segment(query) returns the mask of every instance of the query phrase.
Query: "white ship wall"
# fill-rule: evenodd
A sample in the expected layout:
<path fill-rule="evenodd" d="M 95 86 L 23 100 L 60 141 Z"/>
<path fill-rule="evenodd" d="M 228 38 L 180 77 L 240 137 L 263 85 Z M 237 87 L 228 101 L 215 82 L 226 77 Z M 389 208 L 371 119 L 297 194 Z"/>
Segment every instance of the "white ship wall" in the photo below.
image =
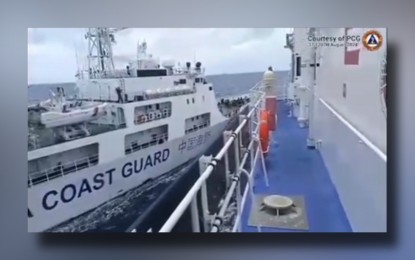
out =
<path fill-rule="evenodd" d="M 386 162 L 380 157 L 370 148 L 366 144 L 362 143 L 360 138 L 325 106 L 323 102 L 318 101 L 315 111 L 319 115 L 315 117 L 316 119 L 316 137 L 323 141 L 320 150 L 333 182 L 336 188 L 352 229 L 355 232 L 386 232 L 387 216 L 387 173 Z"/>
<path fill-rule="evenodd" d="M 165 143 L 132 153 L 116 160 L 63 176 L 59 178 L 33 186 L 28 191 L 28 204 L 33 217 L 29 218 L 28 227 L 29 232 L 41 232 L 45 230 L 88 211 L 138 186 L 150 178 L 156 178 L 193 159 L 197 159 L 213 144 L 225 129 L 227 121 L 223 121 L 215 125 Z M 76 194 L 72 195 L 75 187 Z M 142 165 L 139 161 L 143 158 Z M 152 159 L 147 159 L 148 155 Z M 137 163 L 135 167 L 134 160 Z"/>
<path fill-rule="evenodd" d="M 359 65 L 344 65 L 345 48 L 321 48 L 320 67 L 317 71 L 316 92 L 313 111 L 314 138 L 321 143 L 320 150 L 347 215 L 352 228 L 354 232 L 385 232 L 387 217 L 387 198 L 386 141 L 386 118 L 382 108 L 380 89 L 380 66 L 383 53 L 386 52 L 386 29 L 377 29 L 384 37 L 383 45 L 379 51 L 370 52 L 362 48 L 359 59 Z M 321 34 L 327 36 L 339 36 L 344 35 L 344 29 L 322 29 Z M 347 84 L 347 97 L 343 97 L 343 83 Z"/>
<path fill-rule="evenodd" d="M 276 78 L 276 94 L 277 100 L 287 100 L 287 99 L 289 96 L 289 79 L 285 80 L 287 81 L 282 81 L 282 79 L 278 78 L 278 75 Z"/>
<path fill-rule="evenodd" d="M 321 48 L 321 57 L 320 62 L 322 67 L 317 72 L 317 95 L 322 98 L 333 107 L 353 125 L 363 133 L 384 152 L 386 152 L 386 121 L 382 106 L 380 87 L 380 81 L 381 61 L 383 53 L 386 52 L 386 29 L 377 29 L 384 37 L 384 41 L 380 50 L 371 52 L 362 47 L 359 59 L 359 65 L 344 65 L 344 48 Z M 344 29 L 321 29 L 321 34 L 339 36 L 344 35 Z M 343 82 L 347 87 L 347 97 L 343 98 L 342 94 L 343 90 Z M 364 32 L 371 28 L 367 28 Z"/>

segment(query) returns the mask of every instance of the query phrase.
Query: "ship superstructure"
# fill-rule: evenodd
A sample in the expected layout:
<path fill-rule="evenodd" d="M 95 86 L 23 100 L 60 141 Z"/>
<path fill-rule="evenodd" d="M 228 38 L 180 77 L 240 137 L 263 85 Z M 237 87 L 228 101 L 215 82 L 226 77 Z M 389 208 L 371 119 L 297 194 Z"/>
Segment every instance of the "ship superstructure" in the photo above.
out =
<path fill-rule="evenodd" d="M 229 118 L 222 115 L 218 108 L 212 84 L 206 80 L 201 62 L 192 63 L 188 62 L 184 68 L 176 67 L 174 61 L 166 61 L 160 64 L 157 59 L 147 53 L 147 42 L 137 43 L 137 59 L 132 60 L 122 69 L 115 69 L 111 45 L 115 43 L 114 33 L 126 28 L 90 28 L 85 37 L 89 42 L 88 69 L 77 71 L 77 93 L 76 97 L 67 97 L 61 87 L 51 94 L 50 99 L 29 107 L 28 166 L 28 209 L 29 231 L 43 231 L 64 221 L 75 217 L 138 186 L 147 180 L 156 178 L 174 169 L 179 169 L 201 155 L 219 137 L 226 126 Z"/>

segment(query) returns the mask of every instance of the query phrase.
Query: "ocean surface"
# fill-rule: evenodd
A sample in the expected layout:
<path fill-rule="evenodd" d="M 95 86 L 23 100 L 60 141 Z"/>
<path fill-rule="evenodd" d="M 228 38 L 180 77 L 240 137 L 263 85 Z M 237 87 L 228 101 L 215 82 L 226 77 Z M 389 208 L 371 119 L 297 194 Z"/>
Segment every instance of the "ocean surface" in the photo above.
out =
<path fill-rule="evenodd" d="M 138 230 L 144 232 L 151 228 L 157 231 L 168 216 L 167 212 L 172 211 L 199 175 L 197 163 L 178 171 L 173 170 L 157 179 L 148 182 L 80 216 L 52 228 L 47 232 L 125 232 L 137 227 L 139 222 Z M 206 77 L 209 82 L 213 83 L 217 99 L 239 96 L 247 93 L 263 76 L 263 72 L 211 75 Z M 28 103 L 32 104 L 49 98 L 51 88 L 54 92 L 58 86 L 64 88 L 67 96 L 75 95 L 75 83 L 57 83 L 55 84 L 44 84 L 28 85 Z M 219 173 L 208 182 L 209 209 L 216 210 L 219 202 L 225 192 L 224 175 Z M 175 227 L 174 232 L 185 232 L 190 231 L 190 219 L 188 211 Z M 277 84 L 286 85 L 288 81 L 289 71 L 276 71 Z M 224 142 L 220 139 L 216 141 L 209 151 L 214 155 L 219 151 Z M 231 205 L 228 215 L 225 221 L 225 229 L 229 229 L 231 220 L 235 205 Z M 187 188 L 181 189 L 169 189 L 171 182 L 176 182 Z M 175 198 L 168 200 L 160 201 L 160 197 Z M 229 222 L 227 228 L 226 222 Z"/>

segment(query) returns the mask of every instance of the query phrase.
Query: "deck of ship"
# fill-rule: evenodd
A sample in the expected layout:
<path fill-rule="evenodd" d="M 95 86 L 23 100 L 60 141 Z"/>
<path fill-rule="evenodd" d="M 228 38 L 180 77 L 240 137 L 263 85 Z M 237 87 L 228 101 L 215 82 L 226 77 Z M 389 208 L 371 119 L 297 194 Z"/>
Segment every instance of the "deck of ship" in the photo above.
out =
<path fill-rule="evenodd" d="M 271 144 L 270 151 L 265 160 L 266 167 L 268 172 L 269 186 L 266 186 L 263 172 L 261 167 L 257 167 L 259 172 L 256 172 L 254 194 L 276 194 L 288 196 L 303 196 L 306 207 L 308 226 L 308 232 L 352 232 L 352 230 L 335 187 L 331 180 L 330 175 L 318 150 L 311 150 L 306 147 L 306 142 L 308 134 L 308 128 L 299 128 L 296 118 L 287 116 L 290 108 L 281 101 L 278 106 L 278 127 L 277 131 L 273 132 L 272 138 L 274 142 Z M 257 227 L 249 225 L 249 220 L 252 204 L 251 197 L 248 192 L 247 200 L 241 218 L 242 232 L 258 232 Z M 296 232 L 305 230 L 269 228 L 265 226 L 261 228 L 261 232 Z"/>

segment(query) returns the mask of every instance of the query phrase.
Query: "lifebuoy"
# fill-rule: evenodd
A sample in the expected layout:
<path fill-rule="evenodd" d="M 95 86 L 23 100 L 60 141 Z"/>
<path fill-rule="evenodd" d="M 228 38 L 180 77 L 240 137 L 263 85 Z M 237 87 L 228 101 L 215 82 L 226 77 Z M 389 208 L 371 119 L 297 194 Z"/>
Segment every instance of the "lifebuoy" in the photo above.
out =
<path fill-rule="evenodd" d="M 260 140 L 263 154 L 266 156 L 268 152 L 269 144 L 269 112 L 266 110 L 262 110 L 260 116 Z"/>

